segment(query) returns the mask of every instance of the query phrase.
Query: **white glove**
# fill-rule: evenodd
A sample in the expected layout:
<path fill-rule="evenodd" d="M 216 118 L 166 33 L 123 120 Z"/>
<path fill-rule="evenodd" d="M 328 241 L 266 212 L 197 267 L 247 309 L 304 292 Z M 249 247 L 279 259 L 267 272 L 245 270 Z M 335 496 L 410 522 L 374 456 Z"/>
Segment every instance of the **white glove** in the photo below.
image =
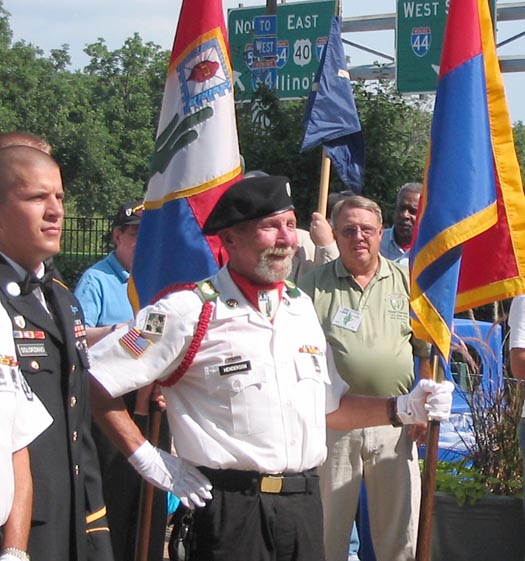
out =
<path fill-rule="evenodd" d="M 454 389 L 454 384 L 449 381 L 439 383 L 426 379 L 422 379 L 410 393 L 397 397 L 397 415 L 404 424 L 412 424 L 425 423 L 429 420 L 442 421 L 448 420 L 451 411 L 452 399 L 452 393 Z"/>
<path fill-rule="evenodd" d="M 188 508 L 201 507 L 205 506 L 205 501 L 212 498 L 211 492 L 212 486 L 208 479 L 197 469 L 181 459 L 153 446 L 149 441 L 145 441 L 129 458 L 129 461 L 141 476 L 151 484 L 165 491 L 169 491 L 178 497 L 184 506 Z"/>
<path fill-rule="evenodd" d="M 21 549 L 19 555 L 15 555 L 11 553 L 7 552 L 4 552 L 0 554 L 0 561 L 19 561 L 22 559 L 22 555 L 25 554 L 27 559 L 28 560 L 29 560 L 29 556 L 24 552 Z"/>

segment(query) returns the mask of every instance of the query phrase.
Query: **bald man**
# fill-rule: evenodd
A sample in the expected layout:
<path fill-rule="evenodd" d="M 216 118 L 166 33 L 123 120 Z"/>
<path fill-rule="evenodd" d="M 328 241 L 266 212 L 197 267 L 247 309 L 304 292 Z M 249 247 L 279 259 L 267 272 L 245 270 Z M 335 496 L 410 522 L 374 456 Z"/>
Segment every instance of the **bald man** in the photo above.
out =
<path fill-rule="evenodd" d="M 64 212 L 63 205 L 64 194 L 59 166 L 51 157 L 39 149 L 25 146 L 12 146 L 0 149 L 0 299 L 11 320 L 17 361 L 29 385 L 55 420 L 29 447 L 34 484 L 34 499 L 28 553 L 33 561 L 113 561 L 102 495 L 98 462 L 90 431 L 90 411 L 87 378 L 88 357 L 83 316 L 78 302 L 65 286 L 55 278 L 52 270 L 47 269 L 43 263 L 59 251 Z"/>

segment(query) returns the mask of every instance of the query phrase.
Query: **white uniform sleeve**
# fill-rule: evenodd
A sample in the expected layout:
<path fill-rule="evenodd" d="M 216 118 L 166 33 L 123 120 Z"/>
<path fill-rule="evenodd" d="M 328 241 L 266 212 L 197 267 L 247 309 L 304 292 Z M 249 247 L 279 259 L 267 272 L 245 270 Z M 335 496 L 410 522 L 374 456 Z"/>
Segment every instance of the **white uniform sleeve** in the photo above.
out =
<path fill-rule="evenodd" d="M 346 394 L 349 388 L 348 384 L 342 379 L 337 371 L 334 360 L 332 350 L 329 344 L 327 344 L 326 353 L 328 372 L 331 383 L 327 386 L 326 393 L 326 406 L 325 408 L 326 414 L 332 413 L 339 408 L 340 402 L 343 395 Z"/>
<path fill-rule="evenodd" d="M 114 398 L 156 381 L 166 378 L 174 371 L 183 358 L 194 336 L 194 332 L 202 306 L 200 298 L 192 292 L 185 291 L 172 294 L 154 304 L 139 311 L 135 321 L 105 337 L 90 349 L 91 364 L 90 369 L 91 374 Z"/>
<path fill-rule="evenodd" d="M 509 340 L 509 348 L 525 348 L 525 295 L 521 295 L 514 298 L 511 304 L 508 320 L 508 324 L 510 329 Z"/>
<path fill-rule="evenodd" d="M 14 452 L 26 446 L 44 431 L 52 422 L 52 418 L 40 401 L 32 392 L 17 366 L 11 321 L 5 309 L 0 305 L 0 378 L 1 414 L 4 421 L 0 436 L 4 443 L 11 443 L 7 447 Z"/>

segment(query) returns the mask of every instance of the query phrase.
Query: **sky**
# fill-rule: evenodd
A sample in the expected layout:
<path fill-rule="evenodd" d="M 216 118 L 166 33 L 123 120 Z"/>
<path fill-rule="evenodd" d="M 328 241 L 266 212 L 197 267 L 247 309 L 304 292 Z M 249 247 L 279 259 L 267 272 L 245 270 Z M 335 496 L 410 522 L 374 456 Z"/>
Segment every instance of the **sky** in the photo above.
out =
<path fill-rule="evenodd" d="M 88 62 L 88 57 L 82 52 L 86 45 L 96 42 L 98 38 L 103 38 L 110 50 L 119 49 L 127 38 L 138 32 L 144 41 L 152 41 L 164 49 L 171 50 L 180 8 L 181 0 L 9 0 L 4 0 L 4 7 L 11 15 L 10 22 L 15 41 L 21 39 L 43 49 L 46 53 L 65 44 L 69 44 L 73 68 L 83 68 Z M 525 121 L 525 104 L 522 99 L 525 82 L 525 73 L 507 73 L 503 74 L 511 121 Z M 343 0 L 343 18 L 381 13 L 395 13 L 396 0 Z M 394 57 L 394 31 L 374 31 L 366 33 L 344 34 L 345 38 Z M 525 21 L 499 22 L 497 32 L 497 43 L 525 30 Z M 373 64 L 376 60 L 387 62 L 377 57 L 347 45 L 346 50 L 352 65 Z M 498 50 L 499 55 L 525 54 L 525 36 Z M 239 1 L 223 0 L 226 19 L 226 9 L 239 8 Z M 264 0 L 244 0 L 243 5 L 247 7 L 264 4 Z M 498 4 L 509 3 L 509 0 L 500 0 Z"/>

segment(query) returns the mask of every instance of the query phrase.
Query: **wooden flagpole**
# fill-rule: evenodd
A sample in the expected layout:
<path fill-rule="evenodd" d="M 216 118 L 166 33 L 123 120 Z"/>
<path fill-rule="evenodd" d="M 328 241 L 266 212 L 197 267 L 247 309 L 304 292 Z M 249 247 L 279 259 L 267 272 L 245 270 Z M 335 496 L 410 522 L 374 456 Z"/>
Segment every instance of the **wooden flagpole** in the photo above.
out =
<path fill-rule="evenodd" d="M 328 202 L 329 182 L 330 178 L 331 162 L 324 148 L 323 147 L 322 156 L 321 169 L 320 182 L 318 202 L 318 207 L 317 209 L 319 213 L 326 217 L 327 207 Z"/>
<path fill-rule="evenodd" d="M 142 479 L 141 486 L 137 526 L 137 532 L 135 548 L 135 561 L 148 561 L 148 557 L 150 540 L 153 506 L 154 493 L 155 489 L 154 486 Z M 159 442 L 161 421 L 162 412 L 155 401 L 150 401 L 150 407 L 148 429 L 146 436 L 153 446 L 158 446 Z"/>
<path fill-rule="evenodd" d="M 440 425 L 440 421 L 430 420 L 428 424 L 424 466 L 422 478 L 420 511 L 416 551 L 416 561 L 429 561 L 432 529 L 432 522 L 434 502 L 434 497 L 438 451 Z M 432 379 L 440 382 L 438 374 L 438 356 L 436 352 L 433 357 L 432 372 Z"/>

